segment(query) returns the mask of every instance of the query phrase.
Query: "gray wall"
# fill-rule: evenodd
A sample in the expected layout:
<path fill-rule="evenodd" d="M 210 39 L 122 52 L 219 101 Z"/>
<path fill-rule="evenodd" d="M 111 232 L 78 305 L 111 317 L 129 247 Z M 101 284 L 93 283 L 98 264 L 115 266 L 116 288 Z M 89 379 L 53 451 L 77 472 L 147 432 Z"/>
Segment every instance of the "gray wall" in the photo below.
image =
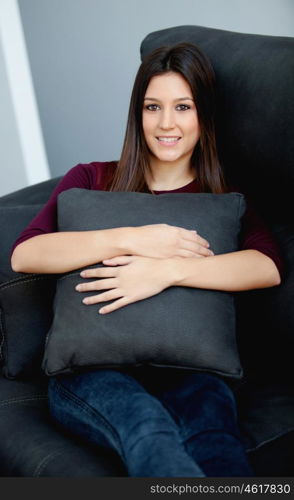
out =
<path fill-rule="evenodd" d="M 294 0 L 288 0 L 132 0 L 18 0 L 23 24 L 49 163 L 52 176 L 62 174 L 78 162 L 118 159 L 122 145 L 129 98 L 133 79 L 139 63 L 139 46 L 141 41 L 149 32 L 177 25 L 195 24 L 242 32 L 289 36 L 294 36 Z"/>

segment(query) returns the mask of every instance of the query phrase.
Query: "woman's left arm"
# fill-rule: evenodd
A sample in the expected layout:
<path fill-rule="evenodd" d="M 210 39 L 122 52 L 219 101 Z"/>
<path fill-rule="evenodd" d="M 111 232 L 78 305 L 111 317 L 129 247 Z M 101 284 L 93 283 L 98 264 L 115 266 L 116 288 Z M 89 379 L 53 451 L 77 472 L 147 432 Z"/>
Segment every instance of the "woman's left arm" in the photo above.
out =
<path fill-rule="evenodd" d="M 182 259 L 174 258 L 173 286 L 183 286 L 219 290 L 235 292 L 261 288 L 265 288 L 279 285 L 281 281 L 280 274 L 273 260 L 259 251 L 249 249 L 213 256 L 208 258 L 194 259 L 188 258 Z"/>
<path fill-rule="evenodd" d="M 105 314 L 137 301 L 142 300 L 157 294 L 170 286 L 180 286 L 228 291 L 232 292 L 260 288 L 272 287 L 280 284 L 280 274 L 274 262 L 267 256 L 256 250 L 244 250 L 215 256 L 199 258 L 179 257 L 160 259 L 137 256 L 121 256 L 103 261 L 104 267 L 90 269 L 83 272 L 81 276 L 85 278 L 94 278 L 98 279 L 87 283 L 80 283 L 76 288 L 78 292 L 100 291 L 100 294 L 87 297 L 83 300 L 84 304 L 97 304 L 102 302 L 113 301 L 100 309 L 99 313 Z"/>

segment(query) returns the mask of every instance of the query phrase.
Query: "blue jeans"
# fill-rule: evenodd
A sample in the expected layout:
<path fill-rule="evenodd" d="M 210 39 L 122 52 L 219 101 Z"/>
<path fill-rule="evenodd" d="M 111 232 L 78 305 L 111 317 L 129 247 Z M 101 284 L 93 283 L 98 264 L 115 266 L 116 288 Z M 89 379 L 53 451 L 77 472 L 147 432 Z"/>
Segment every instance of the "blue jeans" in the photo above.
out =
<path fill-rule="evenodd" d="M 201 373 L 185 373 L 172 370 L 147 370 L 147 377 L 139 368 L 128 373 L 112 370 L 100 370 L 77 375 L 57 377 L 49 379 L 49 405 L 52 416 L 64 427 L 90 442 L 115 449 L 122 459 L 130 476 L 144 477 L 200 477 L 209 476 L 220 477 L 252 475 L 239 434 L 234 397 L 228 386 L 220 379 L 212 375 Z"/>

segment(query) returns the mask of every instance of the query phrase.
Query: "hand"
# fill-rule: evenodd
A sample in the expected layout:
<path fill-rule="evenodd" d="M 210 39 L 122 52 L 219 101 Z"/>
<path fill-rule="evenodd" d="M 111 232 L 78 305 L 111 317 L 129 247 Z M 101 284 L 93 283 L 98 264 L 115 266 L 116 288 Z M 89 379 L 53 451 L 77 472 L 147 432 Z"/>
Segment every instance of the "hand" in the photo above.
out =
<path fill-rule="evenodd" d="M 111 304 L 102 307 L 99 311 L 100 314 L 106 314 L 134 302 L 150 297 L 159 293 L 171 284 L 170 278 L 171 272 L 168 259 L 155 259 L 146 257 L 134 256 L 121 256 L 102 261 L 106 267 L 101 267 L 85 270 L 80 275 L 85 278 L 98 278 L 98 280 L 77 285 L 76 290 L 80 292 L 96 291 L 107 290 L 107 291 L 85 298 L 82 303 L 89 304 L 97 304 L 101 302 L 114 300 Z"/>
<path fill-rule="evenodd" d="M 154 224 L 131 228 L 130 237 L 129 239 L 131 254 L 157 258 L 182 257 L 206 257 L 214 254 L 209 248 L 209 243 L 196 232 L 198 231 L 184 229 L 184 228 L 173 226 L 166 224 Z"/>

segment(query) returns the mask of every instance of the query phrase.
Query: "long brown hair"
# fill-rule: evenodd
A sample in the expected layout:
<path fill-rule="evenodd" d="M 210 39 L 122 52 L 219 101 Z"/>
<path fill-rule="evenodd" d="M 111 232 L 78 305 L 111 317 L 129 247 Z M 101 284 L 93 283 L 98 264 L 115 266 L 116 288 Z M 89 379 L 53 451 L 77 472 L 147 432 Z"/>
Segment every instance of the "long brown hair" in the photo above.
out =
<path fill-rule="evenodd" d="M 151 78 L 155 76 L 170 72 L 179 73 L 187 82 L 190 86 L 197 110 L 200 129 L 200 138 L 192 154 L 191 165 L 195 170 L 197 179 L 203 192 L 222 193 L 226 191 L 226 187 L 217 153 L 215 134 L 214 115 L 215 99 L 214 94 L 215 78 L 213 69 L 208 59 L 195 45 L 188 43 L 181 43 L 173 46 L 157 48 L 142 61 L 136 76 L 131 97 L 127 124 L 124 142 L 121 156 L 113 178 L 109 186 L 110 191 L 144 191 L 148 190 L 145 179 L 150 168 L 149 163 L 149 150 L 144 137 L 142 122 L 142 113 L 145 94 Z"/>

